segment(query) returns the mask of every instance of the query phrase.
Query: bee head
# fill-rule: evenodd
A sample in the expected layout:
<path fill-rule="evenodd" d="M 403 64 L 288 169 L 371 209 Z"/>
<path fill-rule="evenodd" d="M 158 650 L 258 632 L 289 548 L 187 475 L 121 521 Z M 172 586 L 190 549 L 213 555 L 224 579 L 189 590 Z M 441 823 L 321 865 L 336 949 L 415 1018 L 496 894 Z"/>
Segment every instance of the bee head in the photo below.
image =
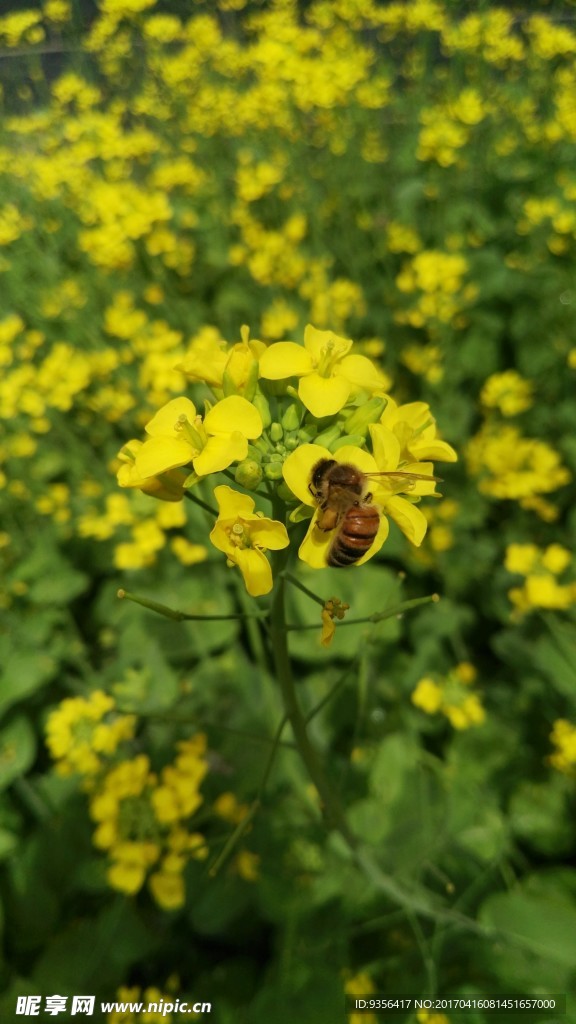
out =
<path fill-rule="evenodd" d="M 336 460 L 323 458 L 319 460 L 313 467 L 311 477 L 311 482 L 313 489 L 317 491 L 321 486 L 331 468 L 336 465 Z"/>

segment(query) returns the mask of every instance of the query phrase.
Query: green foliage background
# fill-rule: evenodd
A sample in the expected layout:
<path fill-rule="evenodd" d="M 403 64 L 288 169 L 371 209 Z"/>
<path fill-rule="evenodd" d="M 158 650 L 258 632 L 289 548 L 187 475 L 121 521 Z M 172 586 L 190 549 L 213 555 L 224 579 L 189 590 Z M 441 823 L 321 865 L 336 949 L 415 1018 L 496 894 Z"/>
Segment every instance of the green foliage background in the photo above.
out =
<path fill-rule="evenodd" d="M 576 722 L 575 601 L 513 617 L 508 591 L 522 582 L 503 567 L 507 544 L 573 547 L 576 455 L 575 344 L 574 5 L 535 3 L 528 12 L 485 4 L 318 2 L 299 10 L 291 4 L 102 5 L 94 18 L 77 8 L 61 22 L 48 3 L 24 30 L 0 16 L 4 112 L 0 142 L 0 204 L 3 611 L 0 638 L 0 857 L 3 863 L 2 1019 L 13 1020 L 17 995 L 93 992 L 110 1001 L 121 985 L 170 987 L 214 1003 L 210 1020 L 315 1024 L 344 1020 L 345 979 L 368 975 L 376 992 L 424 994 L 573 993 L 576 957 L 574 776 L 552 768 L 550 733 L 557 718 Z M 442 600 L 398 620 L 338 630 L 330 650 L 319 647 L 319 629 L 290 636 L 302 703 L 308 711 L 339 686 L 310 729 L 351 822 L 388 874 L 418 892 L 429 912 L 405 911 L 366 879 L 326 827 L 295 750 L 281 746 L 251 831 L 241 840 L 259 859 L 258 878 L 247 881 L 230 862 L 212 879 L 201 861 L 188 866 L 186 907 L 168 914 L 143 893 L 130 899 L 109 889 L 79 782 L 55 776 L 42 738 L 47 714 L 64 698 L 102 688 L 139 714 L 138 748 L 166 761 L 177 740 L 200 728 L 208 735 L 212 767 L 204 791 L 207 808 L 225 790 L 248 804 L 258 791 L 282 708 L 256 633 L 236 623 L 175 624 L 115 597 L 118 586 L 195 613 L 226 614 L 239 601 L 238 581 L 212 548 L 201 565 L 183 566 L 169 545 L 175 536 L 206 545 L 206 520 L 194 509 L 183 526 L 162 522 L 152 499 L 131 493 L 118 507 L 114 455 L 162 403 L 184 389 L 174 364 L 208 325 L 235 342 L 244 322 L 263 340 L 299 339 L 307 321 L 352 338 L 380 360 L 398 400 L 429 402 L 443 435 L 460 453 L 459 465 L 441 471 L 453 518 L 434 510 L 422 552 L 414 552 L 397 530 L 376 560 L 356 571 L 301 572 L 301 581 L 323 595 L 338 594 L 359 617 L 435 591 Z M 488 465 L 473 473 L 466 446 L 487 423 L 497 438 L 512 422 L 523 437 L 546 442 L 569 472 L 566 485 L 546 487 L 546 466 L 533 466 L 526 501 L 493 496 Z M 443 679 L 462 661 L 473 664 L 487 719 L 464 731 L 414 706 L 410 698 L 420 678 Z M 479 398 L 487 379 L 510 368 L 532 383 L 533 405 L 508 421 Z M 420 252 L 430 254 L 431 287 L 402 286 Z M 294 590 L 289 621 L 309 624 L 316 607 Z M 153 18 L 175 12 L 182 18 L 174 38 Z M 516 444 L 501 448 L 503 480 Z"/>

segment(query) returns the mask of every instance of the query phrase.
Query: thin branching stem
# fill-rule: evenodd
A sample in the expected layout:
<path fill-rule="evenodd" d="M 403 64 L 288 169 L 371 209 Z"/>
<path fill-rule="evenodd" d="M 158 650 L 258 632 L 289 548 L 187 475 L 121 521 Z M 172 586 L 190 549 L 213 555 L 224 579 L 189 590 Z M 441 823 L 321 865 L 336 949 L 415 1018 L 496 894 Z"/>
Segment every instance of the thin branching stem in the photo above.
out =
<path fill-rule="evenodd" d="M 249 618 L 254 619 L 262 619 L 266 617 L 266 612 L 238 612 L 226 614 L 201 614 L 187 613 L 171 608 L 153 600 L 135 595 L 120 588 L 117 593 L 118 598 L 128 600 L 174 621 L 219 621 L 243 619 Z"/>

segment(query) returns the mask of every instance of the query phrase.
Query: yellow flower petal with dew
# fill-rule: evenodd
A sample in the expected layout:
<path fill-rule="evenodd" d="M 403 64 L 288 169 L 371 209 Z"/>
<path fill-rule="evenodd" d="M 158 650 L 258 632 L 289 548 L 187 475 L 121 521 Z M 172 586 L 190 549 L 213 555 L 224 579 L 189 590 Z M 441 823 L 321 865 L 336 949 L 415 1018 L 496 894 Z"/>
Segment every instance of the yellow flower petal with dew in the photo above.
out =
<path fill-rule="evenodd" d="M 152 437 L 143 443 L 142 447 L 138 450 L 134 464 L 135 471 L 142 478 L 152 477 L 174 468 L 183 466 L 192 461 L 196 451 L 183 436 L 165 436 Z"/>
<path fill-rule="evenodd" d="M 224 435 L 239 431 L 245 437 L 251 439 L 259 438 L 263 429 L 262 417 L 254 405 L 243 397 L 234 395 L 225 398 L 218 402 L 213 408 L 209 410 L 204 419 L 204 428 L 209 435 Z"/>
<path fill-rule="evenodd" d="M 268 347 L 261 356 L 259 361 L 260 375 L 267 379 L 279 380 L 294 376 L 298 376 L 312 372 L 313 368 L 312 358 L 305 348 L 293 342 L 278 342 Z"/>
<path fill-rule="evenodd" d="M 210 437 L 202 451 L 193 460 L 194 471 L 199 475 L 203 476 L 226 469 L 235 461 L 241 461 L 246 458 L 249 443 L 243 433 L 236 431 L 230 434 L 219 435 Z"/>
<path fill-rule="evenodd" d="M 177 435 L 178 431 L 176 425 L 181 417 L 186 417 L 192 425 L 197 414 L 195 405 L 187 397 L 180 397 L 171 400 L 162 407 L 146 425 L 145 430 L 151 437 Z"/>
<path fill-rule="evenodd" d="M 247 591 L 252 596 L 257 597 L 269 593 L 273 585 L 272 569 L 268 560 L 263 552 L 255 548 L 238 548 L 235 555 L 235 560 L 243 576 Z"/>
<path fill-rule="evenodd" d="M 314 372 L 301 378 L 298 387 L 298 395 L 303 403 L 313 416 L 320 418 L 337 414 L 344 407 L 351 393 L 352 386 L 346 378 L 338 374 L 330 377 L 323 377 Z"/>

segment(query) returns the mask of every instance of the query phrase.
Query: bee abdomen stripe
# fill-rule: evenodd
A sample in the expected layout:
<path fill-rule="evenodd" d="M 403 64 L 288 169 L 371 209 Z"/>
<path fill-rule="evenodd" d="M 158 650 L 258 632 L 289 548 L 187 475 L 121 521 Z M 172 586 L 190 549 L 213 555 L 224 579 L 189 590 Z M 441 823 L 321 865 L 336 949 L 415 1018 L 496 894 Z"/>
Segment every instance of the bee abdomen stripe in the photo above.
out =
<path fill-rule="evenodd" d="M 328 565 L 339 567 L 352 564 L 357 561 L 361 556 L 362 552 L 358 552 L 348 553 L 343 551 L 341 547 L 336 550 L 329 551 L 328 561 Z"/>

